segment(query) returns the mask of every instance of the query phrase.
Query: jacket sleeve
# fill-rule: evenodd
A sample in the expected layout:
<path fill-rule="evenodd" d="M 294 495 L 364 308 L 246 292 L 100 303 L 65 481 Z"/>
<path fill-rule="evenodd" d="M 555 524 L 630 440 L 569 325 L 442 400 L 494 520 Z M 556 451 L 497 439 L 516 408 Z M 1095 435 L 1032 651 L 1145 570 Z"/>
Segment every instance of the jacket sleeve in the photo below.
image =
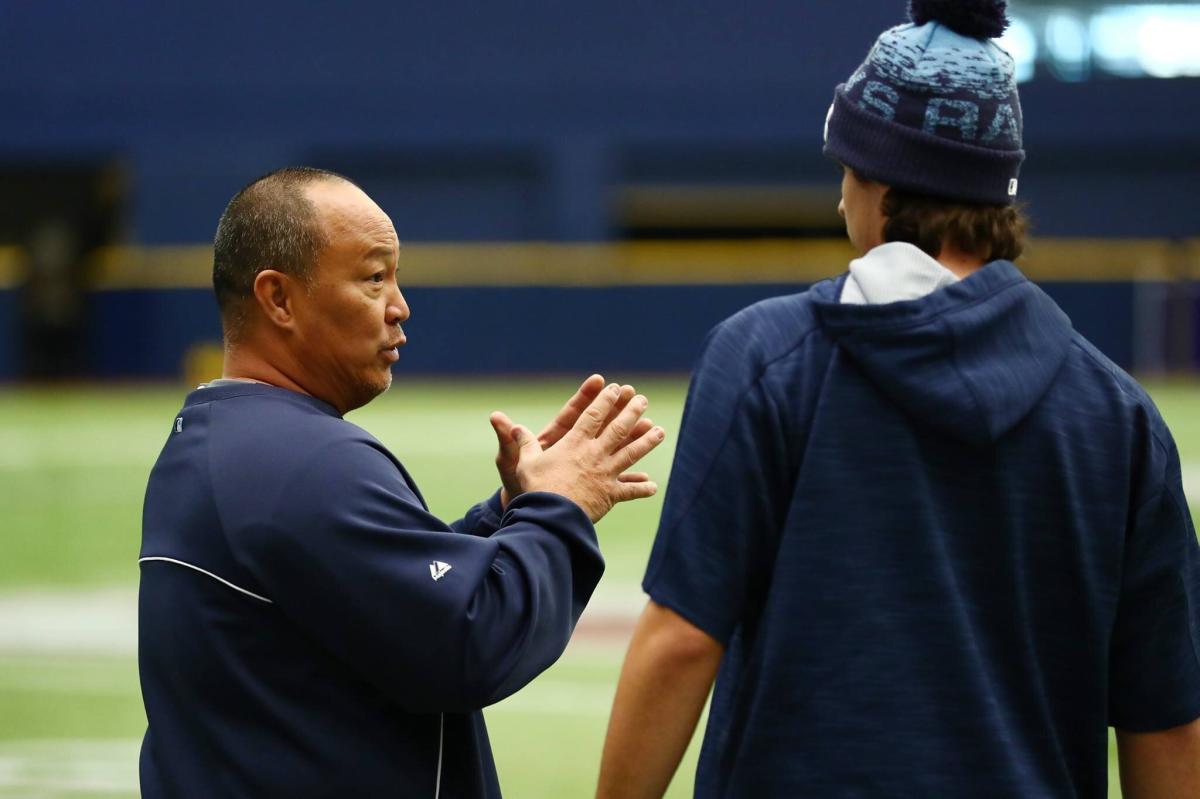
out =
<path fill-rule="evenodd" d="M 1178 453 L 1164 424 L 1157 436 L 1150 437 L 1144 484 L 1135 495 L 1137 502 L 1126 537 L 1122 581 L 1111 645 L 1109 707 L 1110 724 L 1119 729 L 1136 732 L 1161 730 L 1191 722 L 1200 716 L 1200 548 L 1183 491 Z"/>
<path fill-rule="evenodd" d="M 500 526 L 504 511 L 500 502 L 500 491 L 498 490 L 486 500 L 471 507 L 462 518 L 450 524 L 450 528 L 455 532 L 485 537 L 489 536 L 497 530 Z"/>
<path fill-rule="evenodd" d="M 472 711 L 511 695 L 554 662 L 562 652 L 604 568 L 592 525 L 582 510 L 563 496 L 534 492 L 513 500 L 491 537 L 460 534 L 424 510 L 388 456 L 370 443 L 349 439 L 324 446 L 291 475 L 278 503 L 231 537 L 237 557 L 254 573 L 282 613 L 398 704 L 412 712 Z"/>

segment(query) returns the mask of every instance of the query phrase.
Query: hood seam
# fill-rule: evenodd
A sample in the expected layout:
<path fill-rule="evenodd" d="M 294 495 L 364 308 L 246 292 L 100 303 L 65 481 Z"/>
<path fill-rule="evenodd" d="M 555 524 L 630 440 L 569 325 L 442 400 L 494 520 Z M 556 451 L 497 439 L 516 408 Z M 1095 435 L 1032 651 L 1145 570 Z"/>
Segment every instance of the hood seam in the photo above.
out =
<path fill-rule="evenodd" d="M 988 415 L 981 400 L 970 381 L 966 379 L 960 367 L 958 339 L 948 321 L 943 318 L 938 320 L 950 342 L 950 361 L 955 374 L 965 389 L 976 409 L 978 418 L 982 419 L 983 432 L 986 439 L 996 440 L 991 437 L 991 429 L 987 422 Z"/>

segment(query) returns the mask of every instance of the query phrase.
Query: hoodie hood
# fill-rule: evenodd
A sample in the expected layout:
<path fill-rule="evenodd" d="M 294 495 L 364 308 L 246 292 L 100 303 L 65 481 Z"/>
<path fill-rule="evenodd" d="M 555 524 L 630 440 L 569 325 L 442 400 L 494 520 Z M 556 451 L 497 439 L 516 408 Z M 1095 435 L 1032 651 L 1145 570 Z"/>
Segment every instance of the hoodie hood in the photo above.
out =
<path fill-rule="evenodd" d="M 1019 423 L 1045 394 L 1064 362 L 1073 331 L 1067 315 L 1009 261 L 994 261 L 966 278 L 917 299 L 880 305 L 845 304 L 838 302 L 847 278 L 815 286 L 812 291 L 819 320 L 844 353 L 860 366 L 870 381 L 911 416 L 967 442 L 983 444 L 995 441 Z"/>
<path fill-rule="evenodd" d="M 942 264 L 912 244 L 901 242 L 891 242 L 877 246 L 862 257 L 851 262 L 840 296 L 841 303 L 866 304 L 883 304 L 921 298 L 945 286 L 958 282 L 958 278 Z"/>

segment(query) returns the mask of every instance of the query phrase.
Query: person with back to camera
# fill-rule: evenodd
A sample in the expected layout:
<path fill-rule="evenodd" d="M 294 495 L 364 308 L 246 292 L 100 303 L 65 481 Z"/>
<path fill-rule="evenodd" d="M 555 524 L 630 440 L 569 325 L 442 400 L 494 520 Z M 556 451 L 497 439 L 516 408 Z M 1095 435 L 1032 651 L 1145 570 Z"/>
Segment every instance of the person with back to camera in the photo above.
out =
<path fill-rule="evenodd" d="M 141 790 L 145 798 L 433 797 L 493 799 L 501 795 L 481 708 L 517 691 L 559 658 L 604 568 L 593 526 L 617 502 L 649 496 L 657 490 L 645 474 L 626 471 L 663 440 L 663 431 L 644 418 L 646 398 L 592 375 L 538 438 L 500 413 L 493 414 L 502 490 L 450 526 L 431 515 L 415 484 L 396 458 L 373 437 L 341 417 L 388 389 L 409 310 L 396 281 L 401 249 L 390 219 L 362 190 L 343 177 L 319 170 L 291 167 L 257 179 L 234 197 L 220 220 L 214 247 L 214 280 L 226 343 L 224 377 L 188 394 L 149 480 L 144 508 L 139 605 L 139 662 L 148 726 L 141 753 Z"/>
<path fill-rule="evenodd" d="M 636 627 L 618 686 L 601 766 L 599 798 L 661 797 L 686 747 L 714 679 L 716 684 L 695 783 L 695 797 L 737 799 L 779 797 L 1107 797 L 1108 726 L 1115 727 L 1126 799 L 1200 798 L 1200 552 L 1181 484 L 1179 455 L 1166 425 L 1142 388 L 1073 330 L 1065 314 L 1012 264 L 1024 245 L 1025 219 L 1015 204 L 1022 151 L 1022 119 L 1011 57 L 991 40 L 1007 26 L 1003 1 L 912 2 L 912 22 L 883 32 L 860 68 L 836 90 L 826 127 L 825 153 L 845 167 L 840 209 L 858 257 L 843 277 L 744 309 L 711 332 L 693 377 L 661 522 L 644 581 L 650 600 Z"/>

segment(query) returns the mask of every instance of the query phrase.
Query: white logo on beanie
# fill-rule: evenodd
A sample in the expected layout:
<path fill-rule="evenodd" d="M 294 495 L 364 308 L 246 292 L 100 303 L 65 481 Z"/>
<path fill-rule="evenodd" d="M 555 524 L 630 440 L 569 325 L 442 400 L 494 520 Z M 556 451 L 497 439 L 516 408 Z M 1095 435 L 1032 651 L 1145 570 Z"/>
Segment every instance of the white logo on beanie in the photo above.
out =
<path fill-rule="evenodd" d="M 1008 196 L 1016 196 L 1018 192 L 1018 179 L 1014 178 L 1009 181 L 1008 188 Z"/>
<path fill-rule="evenodd" d="M 827 143 L 830 120 L 834 112 L 834 104 L 831 103 L 826 116 L 825 120 L 823 138 L 823 142 Z"/>

